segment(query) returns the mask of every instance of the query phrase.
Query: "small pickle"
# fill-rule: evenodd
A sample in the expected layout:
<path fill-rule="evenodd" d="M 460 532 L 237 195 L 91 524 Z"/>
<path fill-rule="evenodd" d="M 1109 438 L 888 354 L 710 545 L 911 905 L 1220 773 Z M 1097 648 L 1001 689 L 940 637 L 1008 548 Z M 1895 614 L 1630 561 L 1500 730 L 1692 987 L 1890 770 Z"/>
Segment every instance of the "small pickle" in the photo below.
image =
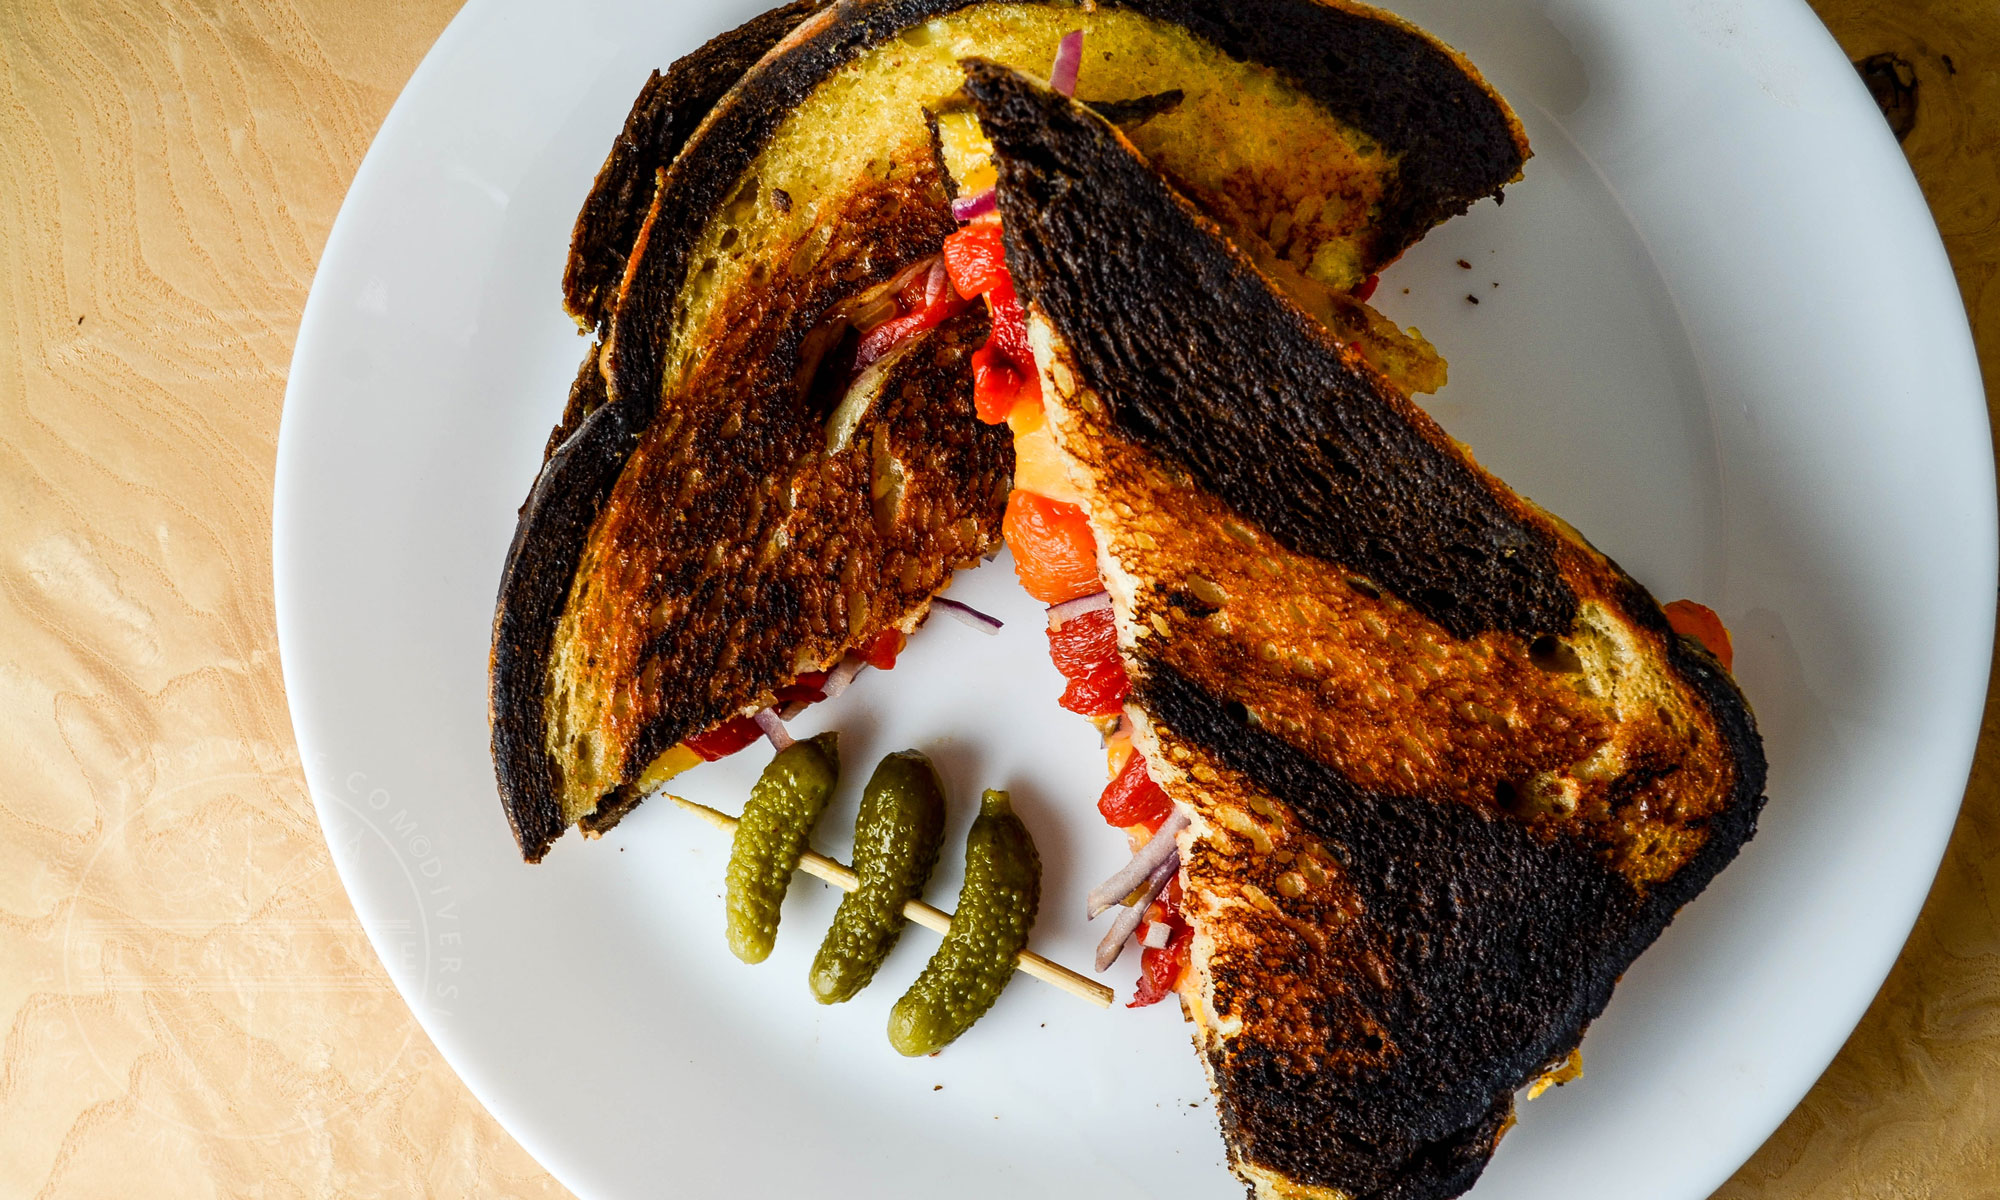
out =
<path fill-rule="evenodd" d="M 811 968 L 810 984 L 814 997 L 823 1004 L 844 1003 L 867 985 L 895 945 L 907 921 L 903 905 L 918 896 L 937 862 L 944 829 L 945 801 L 938 778 L 929 761 L 913 750 L 885 756 L 872 775 L 863 794 L 854 834 L 854 867 L 860 886 L 843 898 Z"/>
<path fill-rule="evenodd" d="M 889 1040 L 898 1052 L 912 1057 L 933 1054 L 958 1037 L 989 1009 L 1015 971 L 1018 953 L 1026 946 L 1039 903 L 1040 862 L 1027 830 L 1012 811 L 1006 791 L 986 790 L 981 811 L 968 836 L 964 883 L 949 933 L 922 973 L 893 1008 L 888 1025 Z"/>
<path fill-rule="evenodd" d="M 726 874 L 727 937 L 731 951 L 745 963 L 762 962 L 772 950 L 784 895 L 807 847 L 809 835 L 826 806 L 838 774 L 836 735 L 830 732 L 797 742 L 776 754 L 755 785 L 737 826 Z"/>

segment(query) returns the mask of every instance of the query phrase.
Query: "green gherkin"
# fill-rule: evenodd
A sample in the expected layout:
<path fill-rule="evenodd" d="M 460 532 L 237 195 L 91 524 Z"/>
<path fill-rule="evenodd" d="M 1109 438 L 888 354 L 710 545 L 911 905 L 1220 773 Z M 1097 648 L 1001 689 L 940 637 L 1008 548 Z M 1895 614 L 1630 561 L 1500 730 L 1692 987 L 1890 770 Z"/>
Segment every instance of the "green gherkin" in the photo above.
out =
<path fill-rule="evenodd" d="M 887 1025 L 890 1043 L 905 1056 L 931 1055 L 958 1037 L 991 1007 L 1015 970 L 1018 953 L 1026 946 L 1039 903 L 1040 862 L 1030 835 L 1011 808 L 1007 792 L 989 789 L 982 797 L 981 813 L 969 833 L 966 851 L 965 880 L 949 933 L 922 973 L 893 1008 Z"/>
<path fill-rule="evenodd" d="M 913 750 L 885 756 L 869 780 L 858 813 L 854 837 L 854 864 L 860 886 L 844 897 L 814 961 L 809 979 L 814 998 L 825 1004 L 845 1002 L 867 985 L 890 953 L 907 922 L 903 906 L 920 894 L 938 859 L 944 829 L 945 803 L 941 785 L 928 759 Z"/>
<path fill-rule="evenodd" d="M 807 847 L 810 832 L 825 809 L 838 775 L 837 736 L 832 731 L 794 744 L 777 753 L 755 784 L 737 825 L 726 873 L 727 938 L 731 951 L 745 963 L 762 962 L 772 950 L 784 895 Z"/>

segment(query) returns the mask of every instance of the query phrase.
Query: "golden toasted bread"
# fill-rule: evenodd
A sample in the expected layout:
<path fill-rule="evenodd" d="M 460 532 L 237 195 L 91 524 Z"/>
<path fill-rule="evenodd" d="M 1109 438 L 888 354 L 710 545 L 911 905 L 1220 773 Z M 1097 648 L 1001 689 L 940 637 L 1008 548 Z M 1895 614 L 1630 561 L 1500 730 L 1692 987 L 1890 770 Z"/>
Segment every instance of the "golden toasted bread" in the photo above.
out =
<path fill-rule="evenodd" d="M 1749 709 L 1727 674 L 1699 644 L 1675 634 L 1648 592 L 1567 526 L 1486 473 L 1405 394 L 1302 309 L 1105 121 L 1021 75 L 974 60 L 966 85 L 994 151 L 1008 265 L 1027 312 L 1052 427 L 1094 531 L 1132 688 L 1127 709 L 1151 774 L 1193 820 L 1181 843 L 1186 913 L 1195 931 L 1184 997 L 1216 1093 L 1233 1166 L 1259 1196 L 1423 1199 L 1458 1195 L 1475 1180 L 1511 1119 L 1514 1091 L 1566 1060 L 1627 966 L 1750 838 L 1763 798 L 1764 756 Z"/>
<path fill-rule="evenodd" d="M 977 308 L 921 334 L 858 381 L 844 367 L 853 327 L 912 265 L 936 253 L 952 226 L 938 134 L 962 82 L 956 59 L 971 50 L 1043 70 L 1063 33 L 1082 27 L 1091 51 L 1080 92 L 1121 119 L 1159 164 L 1329 310 L 1364 318 L 1340 296 L 1438 221 L 1516 177 L 1526 147 L 1511 116 L 1463 62 L 1409 26 L 1359 5 L 1280 0 L 1225 6 L 1176 0 L 1078 6 L 926 0 L 845 0 L 770 13 L 650 82 L 580 217 L 565 295 L 579 321 L 600 329 L 524 509 L 501 584 L 492 661 L 493 748 L 502 797 L 525 858 L 536 861 L 571 823 L 599 831 L 630 809 L 684 739 L 770 703 L 777 690 L 886 628 L 911 629 L 954 567 L 994 548 L 1012 453 L 1005 430 L 974 420 L 966 356 L 986 335 Z M 1440 369 L 1419 342 L 1382 328 L 1377 339 L 1419 373 Z"/>

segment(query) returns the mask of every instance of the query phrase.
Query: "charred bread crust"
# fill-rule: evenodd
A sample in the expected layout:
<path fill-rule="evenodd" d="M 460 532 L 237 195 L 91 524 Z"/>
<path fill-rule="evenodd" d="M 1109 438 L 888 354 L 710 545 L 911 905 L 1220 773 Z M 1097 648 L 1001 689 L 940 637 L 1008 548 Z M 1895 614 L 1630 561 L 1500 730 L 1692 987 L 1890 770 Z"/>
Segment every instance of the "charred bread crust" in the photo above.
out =
<path fill-rule="evenodd" d="M 670 65 L 665 72 L 654 71 L 643 86 L 575 221 L 563 283 L 565 308 L 584 328 L 597 329 L 605 320 L 634 243 L 648 211 L 658 172 L 669 166 L 710 111 L 751 66 L 810 15 L 832 0 L 795 0 L 716 37 Z"/>
<path fill-rule="evenodd" d="M 716 37 L 669 66 L 667 72 L 652 71 L 635 102 L 574 223 L 563 283 L 565 309 L 594 336 L 562 417 L 546 442 L 544 462 L 586 416 L 608 399 L 608 386 L 601 376 L 600 348 L 617 290 L 651 209 L 660 178 L 713 107 L 758 59 L 827 0 L 796 0 Z"/>
<path fill-rule="evenodd" d="M 599 343 L 591 342 L 571 387 L 560 422 L 551 432 L 545 444 L 543 458 L 545 463 L 566 438 L 581 424 L 582 420 L 603 405 L 607 397 L 605 381 L 599 366 Z M 524 500 L 522 512 L 528 506 Z"/>
<path fill-rule="evenodd" d="M 1714 664 L 1680 663 L 1729 719 L 1743 722 L 1730 739 L 1738 763 L 1736 793 L 1710 827 L 1702 850 L 1673 877 L 1642 894 L 1583 843 L 1539 838 L 1525 825 L 1461 804 L 1363 791 L 1333 770 L 1242 719 L 1239 710 L 1157 663 L 1140 667 L 1133 700 L 1177 739 L 1202 746 L 1268 796 L 1281 797 L 1309 833 L 1334 852 L 1361 901 L 1344 953 L 1327 955 L 1315 973 L 1360 976 L 1363 955 L 1383 957 L 1395 988 L 1372 994 L 1365 1014 L 1338 1010 L 1351 993 L 1336 992 L 1312 1018 L 1333 1028 L 1365 1019 L 1392 1054 L 1388 1065 L 1301 1068 L 1292 1054 L 1238 1037 L 1210 1064 L 1221 1096 L 1225 1134 L 1259 1165 L 1371 1200 L 1427 1200 L 1458 1195 L 1477 1178 L 1512 1107 L 1514 1091 L 1574 1049 L 1628 967 L 1749 840 L 1762 802 L 1765 765 L 1741 702 Z"/>
<path fill-rule="evenodd" d="M 1226 5 L 1198 0 L 1138 0 L 1137 10 L 1184 26 L 1232 56 L 1268 65 L 1284 74 L 1335 115 L 1369 135 L 1402 161 L 1375 228 L 1371 270 L 1393 260 L 1430 228 L 1517 180 L 1530 150 L 1517 119 L 1464 58 L 1415 27 L 1365 5 L 1287 0 L 1234 0 Z"/>
<path fill-rule="evenodd" d="M 638 624 L 648 632 L 622 677 L 655 676 L 652 694 L 634 699 L 630 727 L 616 721 L 603 731 L 608 740 L 630 743 L 627 760 L 640 767 L 677 742 L 759 704 L 807 663 L 833 660 L 857 636 L 914 619 L 959 564 L 976 559 L 996 542 L 1013 457 L 1003 429 L 976 421 L 967 359 L 988 329 L 983 313 L 971 309 L 915 341 L 884 381 L 880 396 L 844 451 L 821 458 L 826 413 L 757 412 L 796 402 L 780 387 L 747 387 L 743 411 L 695 404 L 671 442 L 648 447 L 607 503 L 605 534 L 620 547 L 620 571 L 640 581 L 629 609 L 606 597 L 607 626 L 581 628 L 585 643 L 609 647 L 622 629 Z M 870 505 L 876 455 L 892 455 L 903 465 L 903 512 L 891 521 Z M 700 484 L 689 486 L 673 459 L 690 453 L 704 468 Z M 783 551 L 768 547 L 781 527 L 792 531 Z M 741 412 L 741 431 L 731 437 L 721 430 Z"/>
<path fill-rule="evenodd" d="M 1514 1091 L 1567 1056 L 1608 1000 L 1617 978 L 1751 838 L 1763 801 L 1765 758 L 1748 705 L 1712 656 L 1672 631 L 1652 597 L 1614 563 L 1473 464 L 1425 415 L 1303 316 L 1104 122 L 1019 75 L 973 61 L 967 86 L 994 146 L 1009 267 L 1032 320 L 1052 331 L 1042 370 L 1053 427 L 1092 512 L 1134 689 L 1127 703 L 1154 776 L 1196 819 L 1181 848 L 1205 992 L 1193 1006 L 1234 1164 L 1287 1187 L 1332 1189 L 1358 1200 L 1436 1200 L 1470 1188 L 1511 1117 Z M 1631 666 L 1658 671 L 1660 701 L 1630 711 L 1561 682 L 1573 668 L 1546 662 L 1586 608 L 1615 626 Z M 1596 721 L 1585 748 L 1628 733 L 1634 748 L 1555 816 L 1503 802 L 1500 784 L 1579 758 L 1577 728 Z M 1284 864 L 1328 853 L 1327 882 L 1283 881 Z M 1357 693 L 1356 678 L 1391 697 L 1375 707 L 1321 703 Z M 1397 777 L 1383 762 L 1404 753 L 1446 765 Z M 1645 820 L 1636 859 L 1617 832 Z M 1281 609 L 1311 605 L 1287 633 Z"/>
<path fill-rule="evenodd" d="M 491 657 L 491 746 L 503 807 L 525 860 L 538 863 L 566 826 L 560 802 L 560 774 L 545 744 L 544 695 L 553 636 L 591 527 L 637 436 L 631 422 L 634 407 L 606 404 L 589 414 L 544 462 L 523 509 L 502 570 Z"/>
<path fill-rule="evenodd" d="M 1255 520 L 1291 549 L 1357 569 L 1462 637 L 1493 628 L 1532 635 L 1569 630 L 1577 600 L 1556 569 L 1550 535 L 1521 523 L 1430 422 L 1415 422 L 1410 401 L 1386 404 L 1371 382 L 1328 351 L 1311 321 L 1218 238 L 1165 232 L 1184 223 L 1165 184 L 1096 120 L 995 63 L 968 61 L 968 87 L 998 153 L 1000 206 L 1009 261 L 1021 291 L 1037 298 L 1098 393 L 1117 398 L 1113 419 L 1130 439 L 1187 467 L 1196 484 Z M 1229 320 L 1232 336 L 1191 347 L 1181 327 L 1187 312 Z M 1169 269 L 1150 258 L 1109 252 L 1140 226 L 1177 259 Z"/>

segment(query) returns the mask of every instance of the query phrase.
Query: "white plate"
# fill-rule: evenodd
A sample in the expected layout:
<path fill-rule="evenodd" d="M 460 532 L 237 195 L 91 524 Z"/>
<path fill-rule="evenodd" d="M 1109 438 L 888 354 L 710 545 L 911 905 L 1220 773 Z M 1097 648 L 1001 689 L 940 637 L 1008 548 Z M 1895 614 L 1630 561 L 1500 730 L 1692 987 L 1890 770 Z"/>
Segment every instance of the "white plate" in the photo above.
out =
<path fill-rule="evenodd" d="M 1498 473 L 1578 526 L 1661 596 L 1705 599 L 1736 632 L 1738 672 L 1768 739 L 1771 799 L 1758 839 L 1633 968 L 1586 1042 L 1584 1079 L 1524 1107 L 1477 1196 L 1702 1197 L 1750 1153 L 1811 1084 L 1864 1009 L 1907 933 L 1945 844 L 1974 747 L 1992 633 L 1996 544 L 1991 445 L 1973 352 L 1951 274 L 1917 187 L 1847 61 L 1804 6 L 1791 0 L 1399 2 L 1394 6 L 1467 52 L 1521 111 L 1537 150 L 1524 183 L 1435 232 L 1386 276 L 1379 302 L 1445 350 L 1454 381 L 1432 409 Z M 599 844 L 566 838 L 540 868 L 518 862 L 489 773 L 484 695 L 491 602 L 514 517 L 582 347 L 558 306 L 570 220 L 645 73 L 751 14 L 752 5 L 474 0 L 439 40 L 386 120 L 330 236 L 299 336 L 279 446 L 274 547 L 280 640 L 298 739 L 334 858 L 377 950 L 426 1030 L 486 1105 L 555 1175 L 581 1195 L 915 1196 L 948 1179 L 953 1196 L 1233 1197 L 1186 1030 L 1170 1007 L 1104 1013 L 1020 979 L 976 1032 L 935 1060 L 903 1061 L 883 1041 L 884 1014 L 933 943 L 914 930 L 869 993 L 830 1011 L 809 999 L 804 969 L 833 901 L 818 883 L 797 885 L 775 958 L 754 970 L 729 958 L 720 933 L 721 836 L 665 805 L 645 806 Z M 1011 785 L 1048 862 L 1041 950 L 1083 964 L 1096 937 L 1076 915 L 1084 890 L 1123 856 L 1091 811 L 1102 765 L 1091 730 L 1056 709 L 1036 611 L 1001 565 L 962 577 L 954 593 L 1010 619 L 998 640 L 946 622 L 923 631 L 893 675 L 872 675 L 806 725 L 836 723 L 852 764 L 905 744 L 933 753 L 956 795 L 955 846 L 979 785 Z M 687 776 L 690 795 L 734 808 L 759 755 Z M 851 779 L 826 830 L 849 828 Z M 948 902 L 958 879 L 947 870 L 930 891 Z"/>

